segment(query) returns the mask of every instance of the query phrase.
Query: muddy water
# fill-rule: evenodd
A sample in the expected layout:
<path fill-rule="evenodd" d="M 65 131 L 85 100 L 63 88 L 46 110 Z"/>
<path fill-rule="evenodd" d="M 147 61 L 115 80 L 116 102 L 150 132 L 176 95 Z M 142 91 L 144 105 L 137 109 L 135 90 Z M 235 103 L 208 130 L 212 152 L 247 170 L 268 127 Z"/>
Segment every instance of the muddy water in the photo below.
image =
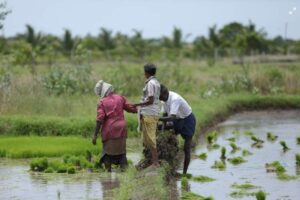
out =
<path fill-rule="evenodd" d="M 0 159 L 0 200 L 13 199 L 23 199 L 27 200 L 38 199 L 87 199 L 111 199 L 112 189 L 116 188 L 120 185 L 117 179 L 116 173 L 88 173 L 66 174 L 50 174 L 30 172 L 29 169 L 29 160 L 17 160 L 19 161 L 4 159 Z M 131 154 L 127 157 L 135 162 L 140 155 Z"/>
<path fill-rule="evenodd" d="M 265 167 L 265 163 L 269 163 L 275 161 L 279 161 L 286 169 L 288 175 L 300 175 L 300 171 L 295 164 L 295 154 L 300 152 L 300 145 L 296 145 L 296 137 L 300 137 L 300 111 L 263 111 L 245 112 L 234 115 L 224 122 L 220 124 L 216 128 L 219 134 L 218 138 L 216 143 L 227 148 L 227 157 L 241 156 L 241 151 L 231 154 L 231 147 L 227 138 L 236 137 L 236 144 L 243 149 L 247 149 L 254 154 L 244 157 L 248 162 L 235 166 L 226 161 L 226 171 L 221 171 L 211 168 L 215 160 L 220 160 L 220 149 L 216 150 L 208 150 L 204 142 L 204 137 L 200 138 L 201 140 L 196 150 L 196 155 L 206 152 L 208 156 L 206 161 L 201 160 L 196 158 L 192 160 L 189 169 L 189 173 L 195 175 L 205 175 L 216 179 L 216 181 L 208 183 L 200 183 L 189 181 L 191 191 L 204 196 L 213 196 L 216 200 L 235 199 L 228 194 L 238 190 L 231 187 L 233 183 L 241 184 L 247 182 L 260 187 L 263 191 L 268 192 L 267 199 L 274 200 L 288 200 L 286 199 L 296 200 L 300 200 L 300 176 L 297 180 L 283 181 L 277 179 L 275 173 L 267 173 Z M 251 147 L 252 141 L 249 136 L 232 134 L 233 131 L 240 131 L 238 132 L 250 131 L 254 132 L 256 136 L 264 140 L 263 148 L 259 149 Z M 278 139 L 274 142 L 269 142 L 266 138 L 267 132 L 272 132 L 273 134 L 278 135 Z M 291 149 L 284 153 L 279 143 L 283 139 Z M 246 196 L 240 199 L 256 199 L 252 196 Z M 248 192 L 258 191 L 255 189 Z M 180 181 L 177 185 L 180 186 Z"/>

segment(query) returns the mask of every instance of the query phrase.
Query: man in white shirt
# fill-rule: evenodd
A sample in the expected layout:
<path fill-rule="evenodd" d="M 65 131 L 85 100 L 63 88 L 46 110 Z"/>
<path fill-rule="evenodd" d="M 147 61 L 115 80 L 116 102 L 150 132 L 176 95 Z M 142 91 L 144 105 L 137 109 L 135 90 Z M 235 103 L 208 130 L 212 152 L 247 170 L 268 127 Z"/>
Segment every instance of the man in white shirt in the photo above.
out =
<path fill-rule="evenodd" d="M 161 84 L 160 100 L 164 102 L 163 108 L 164 116 L 158 120 L 165 122 L 172 121 L 174 128 L 176 134 L 181 134 L 184 140 L 184 150 L 185 156 L 184 161 L 183 174 L 186 174 L 190 161 L 191 148 L 192 138 L 195 132 L 196 120 L 191 108 L 184 98 L 178 94 L 174 92 L 168 90 L 165 86 Z"/>

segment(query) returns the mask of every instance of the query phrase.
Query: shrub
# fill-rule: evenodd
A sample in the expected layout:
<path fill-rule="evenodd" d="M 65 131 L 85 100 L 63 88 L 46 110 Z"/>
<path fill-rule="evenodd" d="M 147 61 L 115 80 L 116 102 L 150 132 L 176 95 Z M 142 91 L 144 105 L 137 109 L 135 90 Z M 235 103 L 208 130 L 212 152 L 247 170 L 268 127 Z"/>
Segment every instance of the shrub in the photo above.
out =
<path fill-rule="evenodd" d="M 257 200 L 265 200 L 266 198 L 266 193 L 260 190 L 261 191 L 258 191 L 255 195 Z"/>
<path fill-rule="evenodd" d="M 51 167 L 49 167 L 43 172 L 48 173 L 54 173 L 54 169 Z"/>
<path fill-rule="evenodd" d="M 30 169 L 33 171 L 37 171 L 41 172 L 48 168 L 48 160 L 45 158 L 36 158 L 38 159 L 33 159 L 30 164 Z"/>
<path fill-rule="evenodd" d="M 75 167 L 70 167 L 67 169 L 67 173 L 70 174 L 75 174 L 76 170 L 75 171 Z"/>

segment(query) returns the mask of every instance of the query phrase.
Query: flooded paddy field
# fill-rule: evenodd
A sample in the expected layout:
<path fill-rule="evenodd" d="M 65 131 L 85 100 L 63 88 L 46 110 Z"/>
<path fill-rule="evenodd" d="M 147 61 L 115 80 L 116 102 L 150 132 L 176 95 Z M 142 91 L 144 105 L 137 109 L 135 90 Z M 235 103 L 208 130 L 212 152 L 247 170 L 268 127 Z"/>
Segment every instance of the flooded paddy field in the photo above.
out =
<path fill-rule="evenodd" d="M 110 173 L 103 173 L 81 172 L 75 174 L 43 173 L 30 171 L 30 160 L 22 160 L 0 159 L 0 200 L 11 199 L 61 199 L 112 199 L 112 190 L 120 186 L 116 172 Z M 128 159 L 132 160 L 134 164 L 140 159 L 140 155 L 132 153 L 128 155 Z"/>
<path fill-rule="evenodd" d="M 207 176 L 216 180 L 203 183 L 194 181 L 191 178 L 188 182 L 190 191 L 203 196 L 212 196 L 215 200 L 236 199 L 256 199 L 254 193 L 261 190 L 267 194 L 266 199 L 277 200 L 296 200 L 300 199 L 300 169 L 296 165 L 295 155 L 300 153 L 300 146 L 295 139 L 300 137 L 300 110 L 292 110 L 290 111 L 258 111 L 244 112 L 233 115 L 224 122 L 219 124 L 216 128 L 217 138 L 208 148 L 207 135 L 202 135 L 199 144 L 196 149 L 195 156 L 190 165 L 189 171 L 193 176 Z M 271 163 L 277 160 L 286 170 L 285 174 L 291 175 L 293 180 L 280 180 L 276 175 L 276 173 L 266 169 L 266 163 Z M 221 151 L 222 146 L 226 148 L 225 169 L 221 170 L 212 167 L 215 161 L 220 161 Z M 238 157 L 242 157 L 246 162 L 236 165 L 230 163 L 228 158 Z M 252 132 L 256 138 L 265 141 L 260 145 L 256 146 L 251 133 Z M 267 132 L 271 132 L 275 136 L 279 137 L 271 141 L 267 139 Z M 279 141 L 285 141 L 286 144 L 290 150 L 284 151 Z M 238 187 L 238 185 L 246 184 L 254 186 L 246 190 Z M 206 159 L 200 159 L 196 156 L 204 153 L 208 154 Z M 231 146 L 234 142 L 238 148 L 234 153 Z M 243 154 L 245 150 L 249 151 L 250 155 Z M 180 180 L 176 183 L 180 188 Z"/>

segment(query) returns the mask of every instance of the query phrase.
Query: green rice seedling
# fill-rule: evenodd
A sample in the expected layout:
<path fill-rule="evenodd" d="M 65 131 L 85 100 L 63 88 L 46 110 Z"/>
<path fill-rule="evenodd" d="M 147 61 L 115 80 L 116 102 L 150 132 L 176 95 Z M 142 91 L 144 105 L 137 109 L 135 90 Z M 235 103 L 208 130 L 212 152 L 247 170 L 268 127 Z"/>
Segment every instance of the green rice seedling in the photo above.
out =
<path fill-rule="evenodd" d="M 232 134 L 236 135 L 240 135 L 241 133 L 238 131 L 233 131 Z"/>
<path fill-rule="evenodd" d="M 296 141 L 297 139 L 297 144 L 300 145 L 300 137 L 297 137 Z"/>
<path fill-rule="evenodd" d="M 37 171 L 41 172 L 48 168 L 48 160 L 45 158 L 36 158 L 38 159 L 33 159 L 30 164 L 30 169 L 33 171 Z"/>
<path fill-rule="evenodd" d="M 71 155 L 69 154 L 67 154 L 63 156 L 63 160 L 65 164 L 69 163 L 70 161 Z"/>
<path fill-rule="evenodd" d="M 237 189 L 246 190 L 256 189 L 260 187 L 258 186 L 256 186 L 248 182 L 247 182 L 243 184 L 239 184 L 235 183 L 232 185 L 230 186 Z"/>
<path fill-rule="evenodd" d="M 220 145 L 218 144 L 213 144 L 212 147 L 214 149 L 219 149 L 220 147 Z"/>
<path fill-rule="evenodd" d="M 230 145 L 232 149 L 232 153 L 233 152 L 240 150 L 240 146 L 239 148 L 234 142 L 230 142 Z"/>
<path fill-rule="evenodd" d="M 248 156 L 254 154 L 249 151 L 245 149 L 242 151 L 242 155 L 244 156 Z"/>
<path fill-rule="evenodd" d="M 267 172 L 276 172 L 278 174 L 286 172 L 286 169 L 281 165 L 279 161 L 275 161 L 271 163 L 266 163 L 265 167 L 266 167 Z"/>
<path fill-rule="evenodd" d="M 292 180 L 296 180 L 298 177 L 297 176 L 289 175 L 285 173 L 277 173 L 277 178 L 280 180 L 287 181 Z"/>
<path fill-rule="evenodd" d="M 187 179 L 191 179 L 192 178 L 192 174 L 188 173 L 184 174 L 180 174 L 180 176 L 181 178 L 186 177 Z"/>
<path fill-rule="evenodd" d="M 230 196 L 234 198 L 243 198 L 245 196 L 253 196 L 256 194 L 253 192 L 249 192 L 246 190 L 237 190 L 239 191 L 234 191 L 230 193 Z"/>
<path fill-rule="evenodd" d="M 281 145 L 284 152 L 288 150 L 289 150 L 289 148 L 286 143 L 285 141 L 280 141 L 280 145 Z"/>
<path fill-rule="evenodd" d="M 6 151 L 4 150 L 0 150 L 0 158 L 6 157 Z"/>
<path fill-rule="evenodd" d="M 181 189 L 184 191 L 188 191 L 189 189 L 188 178 L 187 177 L 183 177 L 181 180 Z"/>
<path fill-rule="evenodd" d="M 238 165 L 242 163 L 247 162 L 247 161 L 243 159 L 243 157 L 238 156 L 240 157 L 229 158 L 228 161 L 234 165 Z"/>
<path fill-rule="evenodd" d="M 49 167 L 43 172 L 48 173 L 54 173 L 56 171 L 51 167 Z"/>
<path fill-rule="evenodd" d="M 207 154 L 205 153 L 201 153 L 203 154 L 198 155 L 198 158 L 202 160 L 206 160 L 207 158 Z"/>
<path fill-rule="evenodd" d="M 242 133 L 247 136 L 251 136 L 251 137 L 255 135 L 254 133 L 250 131 L 245 131 L 247 132 Z"/>
<path fill-rule="evenodd" d="M 251 140 L 252 140 L 256 143 L 264 143 L 264 141 L 260 139 L 253 135 L 252 137 L 251 135 Z"/>
<path fill-rule="evenodd" d="M 295 157 L 296 161 L 296 165 L 299 166 L 300 166 L 300 154 L 296 154 Z"/>
<path fill-rule="evenodd" d="M 219 158 L 223 159 L 226 159 L 226 148 L 224 147 L 222 147 L 221 152 L 221 157 Z"/>
<path fill-rule="evenodd" d="M 206 139 L 208 143 L 209 144 L 213 144 L 213 142 L 217 140 L 217 132 L 216 131 L 212 131 L 214 132 L 210 132 L 207 136 Z"/>
<path fill-rule="evenodd" d="M 200 195 L 196 194 L 192 192 L 183 192 L 180 199 L 183 200 L 214 200 L 214 198 L 212 197 L 204 197 Z"/>
<path fill-rule="evenodd" d="M 66 173 L 67 171 L 67 166 L 64 164 L 62 164 L 58 167 L 57 172 L 58 173 Z"/>
<path fill-rule="evenodd" d="M 213 166 L 210 167 L 213 168 L 221 170 L 227 169 L 226 168 L 225 162 L 219 161 L 215 161 Z"/>
<path fill-rule="evenodd" d="M 75 171 L 75 167 L 70 167 L 67 169 L 67 173 L 70 174 L 75 174 L 76 170 Z"/>
<path fill-rule="evenodd" d="M 85 157 L 87 161 L 91 162 L 92 160 L 92 155 L 91 151 L 87 150 L 86 151 L 86 157 Z"/>
<path fill-rule="evenodd" d="M 266 193 L 260 190 L 261 191 L 259 191 L 256 193 L 255 194 L 256 200 L 265 200 L 266 198 Z"/>
<path fill-rule="evenodd" d="M 225 139 L 232 142 L 234 142 L 236 141 L 236 138 L 232 137 L 230 138 Z"/>
<path fill-rule="evenodd" d="M 279 137 L 274 135 L 270 132 L 268 132 L 267 135 L 267 139 L 272 142 L 273 142 Z"/>
<path fill-rule="evenodd" d="M 196 176 L 192 178 L 193 181 L 202 182 L 211 182 L 215 180 L 215 179 L 205 176 Z"/>

